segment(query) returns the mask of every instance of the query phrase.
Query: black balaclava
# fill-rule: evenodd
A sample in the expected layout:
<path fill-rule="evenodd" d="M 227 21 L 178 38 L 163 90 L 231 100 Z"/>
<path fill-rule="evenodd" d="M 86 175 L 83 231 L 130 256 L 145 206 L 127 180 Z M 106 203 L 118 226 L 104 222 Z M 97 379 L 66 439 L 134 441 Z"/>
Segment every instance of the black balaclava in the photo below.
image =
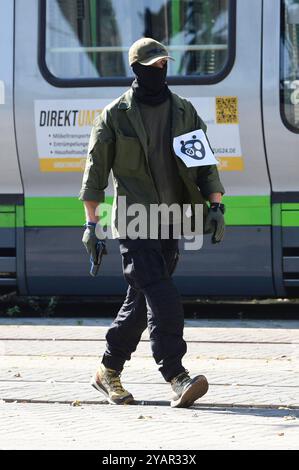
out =
<path fill-rule="evenodd" d="M 166 101 L 170 94 L 170 91 L 166 83 L 167 67 L 167 61 L 163 68 L 160 68 L 152 66 L 146 66 L 136 62 L 131 66 L 136 77 L 132 84 L 133 93 L 136 98 L 143 103 L 153 106 L 158 105 Z"/>

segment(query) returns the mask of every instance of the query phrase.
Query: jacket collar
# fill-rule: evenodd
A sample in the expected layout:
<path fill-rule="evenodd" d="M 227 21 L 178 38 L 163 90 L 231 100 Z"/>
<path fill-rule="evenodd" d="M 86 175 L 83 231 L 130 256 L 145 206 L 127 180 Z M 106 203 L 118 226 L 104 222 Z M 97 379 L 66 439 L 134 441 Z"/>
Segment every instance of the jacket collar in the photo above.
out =
<path fill-rule="evenodd" d="M 171 95 L 172 102 L 171 113 L 171 134 L 172 138 L 182 133 L 182 125 L 184 113 L 184 107 L 183 107 L 181 98 L 177 95 L 173 93 Z"/>
<path fill-rule="evenodd" d="M 130 87 L 121 97 L 118 105 L 118 109 L 125 110 L 127 110 L 132 107 L 133 104 L 136 104 L 136 102 L 133 95 L 133 91 Z M 184 108 L 182 104 L 181 99 L 179 96 L 174 93 L 171 92 L 172 105 L 173 109 L 177 110 L 179 109 L 184 112 Z"/>
<path fill-rule="evenodd" d="M 130 108 L 132 104 L 133 97 L 133 93 L 131 88 L 130 88 L 121 96 L 118 105 L 118 109 L 122 110 L 126 110 Z"/>

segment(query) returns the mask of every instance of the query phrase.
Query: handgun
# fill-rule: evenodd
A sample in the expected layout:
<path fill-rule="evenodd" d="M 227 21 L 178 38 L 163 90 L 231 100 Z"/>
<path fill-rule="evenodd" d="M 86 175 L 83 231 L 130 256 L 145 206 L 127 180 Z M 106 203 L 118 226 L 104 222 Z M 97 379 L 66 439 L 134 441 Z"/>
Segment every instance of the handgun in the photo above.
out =
<path fill-rule="evenodd" d="M 98 274 L 98 271 L 101 264 L 102 258 L 103 255 L 108 253 L 107 252 L 105 241 L 99 240 L 96 245 L 96 252 L 97 258 L 95 263 L 92 256 L 90 256 L 91 267 L 90 270 L 90 275 L 94 277 Z"/>

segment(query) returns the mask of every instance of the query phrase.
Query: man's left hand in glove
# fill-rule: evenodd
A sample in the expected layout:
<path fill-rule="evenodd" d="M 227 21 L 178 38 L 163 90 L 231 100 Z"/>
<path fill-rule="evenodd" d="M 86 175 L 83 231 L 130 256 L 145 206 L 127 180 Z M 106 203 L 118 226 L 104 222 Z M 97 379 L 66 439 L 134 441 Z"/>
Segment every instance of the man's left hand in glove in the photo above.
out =
<path fill-rule="evenodd" d="M 216 202 L 211 202 L 208 214 L 205 223 L 205 231 L 212 232 L 212 243 L 219 243 L 223 238 L 225 230 L 225 225 L 224 216 L 225 208 L 224 204 Z"/>

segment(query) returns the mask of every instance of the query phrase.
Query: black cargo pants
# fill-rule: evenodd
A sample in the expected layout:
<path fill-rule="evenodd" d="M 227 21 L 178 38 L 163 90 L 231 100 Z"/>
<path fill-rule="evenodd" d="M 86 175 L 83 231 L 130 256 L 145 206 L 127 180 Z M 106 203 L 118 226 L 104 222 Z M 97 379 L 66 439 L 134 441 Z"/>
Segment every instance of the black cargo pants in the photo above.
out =
<path fill-rule="evenodd" d="M 183 309 L 178 291 L 171 278 L 178 260 L 178 239 L 119 239 L 124 276 L 129 284 L 125 301 L 120 309 L 116 318 L 111 325 L 106 335 L 106 349 L 102 361 L 106 367 L 121 371 L 126 360 L 130 360 L 132 354 L 136 349 L 144 330 L 148 325 L 151 347 L 153 356 L 165 380 L 169 381 L 174 377 L 185 370 L 181 361 L 187 350 L 186 344 L 183 338 L 184 318 Z"/>

